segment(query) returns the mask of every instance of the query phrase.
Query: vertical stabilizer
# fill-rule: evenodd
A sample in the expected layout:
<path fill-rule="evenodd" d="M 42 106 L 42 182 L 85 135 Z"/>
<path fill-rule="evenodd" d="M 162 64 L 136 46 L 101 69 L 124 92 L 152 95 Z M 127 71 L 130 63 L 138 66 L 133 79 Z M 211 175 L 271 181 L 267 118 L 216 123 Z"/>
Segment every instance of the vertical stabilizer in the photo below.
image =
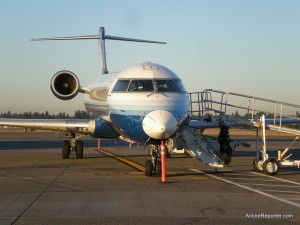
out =
<path fill-rule="evenodd" d="M 81 40 L 94 39 L 98 39 L 101 50 L 101 55 L 102 63 L 101 61 L 102 69 L 102 74 L 107 74 L 108 72 L 106 59 L 105 42 L 106 39 L 110 40 L 125 41 L 137 42 L 150 43 L 162 44 L 166 44 L 166 42 L 151 41 L 149 40 L 136 39 L 128 38 L 113 36 L 106 35 L 104 27 L 100 27 L 98 35 L 93 35 L 77 36 L 63 37 L 43 38 L 35 38 L 30 40 L 34 41 L 53 40 Z"/>

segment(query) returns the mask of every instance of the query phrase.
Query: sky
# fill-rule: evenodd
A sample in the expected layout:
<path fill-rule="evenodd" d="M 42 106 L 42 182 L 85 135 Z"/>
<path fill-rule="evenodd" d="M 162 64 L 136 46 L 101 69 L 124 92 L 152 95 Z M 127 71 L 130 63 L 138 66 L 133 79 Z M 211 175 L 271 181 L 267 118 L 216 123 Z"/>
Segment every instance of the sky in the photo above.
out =
<path fill-rule="evenodd" d="M 108 41 L 106 42 L 108 71 L 120 71 L 128 66 L 141 62 L 149 61 L 166 66 L 179 75 L 189 92 L 207 89 L 216 89 L 300 104 L 300 1 L 296 0 L 225 0 L 150 0 L 105 0 L 0 0 L 0 112 L 23 112 L 30 111 L 55 113 L 62 112 L 73 114 L 75 110 L 84 110 L 83 95 L 79 94 L 75 99 L 67 101 L 58 100 L 50 91 L 50 80 L 57 71 L 65 69 L 74 72 L 78 77 L 82 86 L 86 85 L 92 80 L 101 75 L 100 58 L 100 50 L 96 40 L 82 41 L 65 41 L 31 42 L 30 38 L 97 34 L 100 26 L 104 27 L 108 35 L 137 38 L 167 42 L 167 45 L 161 45 Z"/>

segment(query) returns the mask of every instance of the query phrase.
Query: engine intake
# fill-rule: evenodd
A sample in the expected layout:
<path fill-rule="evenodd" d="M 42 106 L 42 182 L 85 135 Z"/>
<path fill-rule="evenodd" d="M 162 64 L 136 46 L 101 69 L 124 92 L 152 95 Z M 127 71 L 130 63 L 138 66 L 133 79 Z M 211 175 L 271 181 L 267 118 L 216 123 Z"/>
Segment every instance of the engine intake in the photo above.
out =
<path fill-rule="evenodd" d="M 77 76 L 73 73 L 69 71 L 60 71 L 55 74 L 52 78 L 50 87 L 53 94 L 58 98 L 62 100 L 69 100 L 75 98 L 78 93 L 80 89 L 80 85 Z"/>

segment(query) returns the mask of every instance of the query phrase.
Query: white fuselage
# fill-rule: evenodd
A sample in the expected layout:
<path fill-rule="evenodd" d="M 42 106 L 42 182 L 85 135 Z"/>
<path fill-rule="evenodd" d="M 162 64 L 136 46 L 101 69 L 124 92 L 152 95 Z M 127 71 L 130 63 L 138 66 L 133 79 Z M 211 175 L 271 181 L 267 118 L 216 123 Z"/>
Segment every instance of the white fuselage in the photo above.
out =
<path fill-rule="evenodd" d="M 150 138 L 159 139 L 165 139 L 174 134 L 187 117 L 187 113 L 189 104 L 189 97 L 182 84 L 180 79 L 175 73 L 163 66 L 151 63 L 144 63 L 132 66 L 119 73 L 105 74 L 94 81 L 88 86 L 88 90 L 85 95 L 85 104 L 87 111 L 92 113 L 111 123 L 116 131 L 126 138 L 128 138 L 134 141 L 144 143 Z"/>

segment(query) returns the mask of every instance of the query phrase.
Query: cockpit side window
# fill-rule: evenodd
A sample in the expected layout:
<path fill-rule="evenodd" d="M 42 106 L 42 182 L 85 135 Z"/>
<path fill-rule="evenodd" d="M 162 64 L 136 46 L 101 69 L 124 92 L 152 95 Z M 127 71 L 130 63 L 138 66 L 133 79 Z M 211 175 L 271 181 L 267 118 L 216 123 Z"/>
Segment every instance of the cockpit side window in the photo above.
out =
<path fill-rule="evenodd" d="M 182 92 L 186 92 L 186 90 L 184 86 L 183 85 L 182 81 L 180 80 L 175 80 L 175 82 L 181 93 Z"/>
<path fill-rule="evenodd" d="M 157 88 L 158 92 L 180 92 L 179 88 L 176 86 L 178 85 L 176 85 L 174 80 L 156 80 Z"/>
<path fill-rule="evenodd" d="M 125 92 L 127 90 L 130 80 L 118 80 L 112 91 L 116 91 Z"/>
<path fill-rule="evenodd" d="M 132 80 L 129 87 L 128 91 L 131 92 L 153 92 L 153 84 L 152 80 Z"/>

